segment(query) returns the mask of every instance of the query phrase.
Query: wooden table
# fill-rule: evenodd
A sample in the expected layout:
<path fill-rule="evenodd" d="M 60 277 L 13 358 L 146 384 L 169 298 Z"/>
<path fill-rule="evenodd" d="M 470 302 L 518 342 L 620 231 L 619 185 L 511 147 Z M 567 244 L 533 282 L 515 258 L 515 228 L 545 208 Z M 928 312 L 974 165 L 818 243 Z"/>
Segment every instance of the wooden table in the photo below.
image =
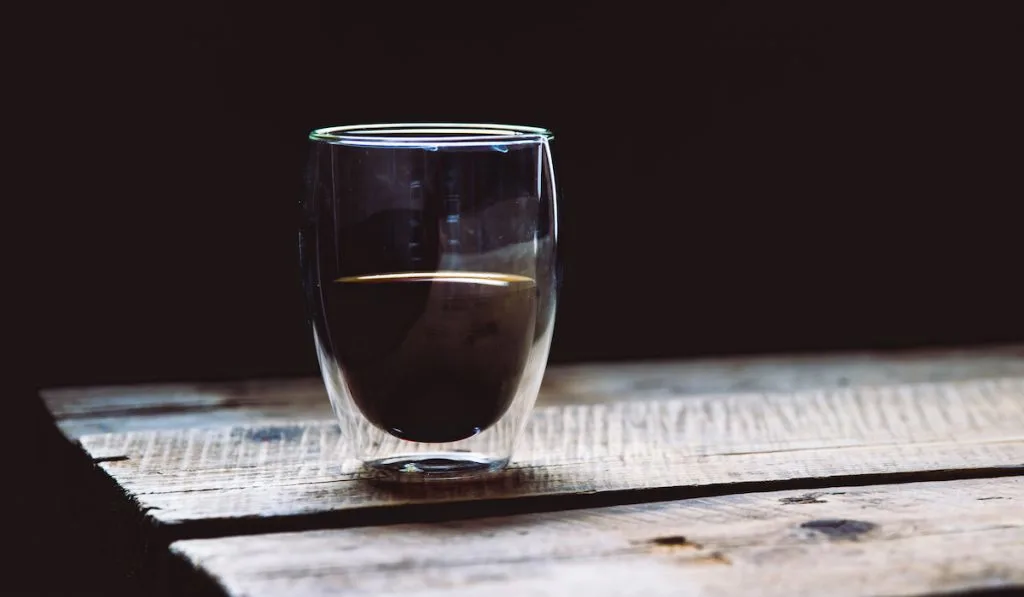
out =
<path fill-rule="evenodd" d="M 43 396 L 65 434 L 75 438 L 111 493 L 110 528 L 126 546 L 118 564 L 136 572 L 155 592 L 254 596 L 391 594 L 416 595 L 571 595 L 735 595 L 920 595 L 968 591 L 1024 592 L 1024 346 L 972 350 L 721 359 L 700 361 L 572 365 L 549 368 L 538 406 L 509 472 L 483 484 L 389 486 L 371 484 L 338 448 L 339 432 L 318 379 L 51 390 Z"/>

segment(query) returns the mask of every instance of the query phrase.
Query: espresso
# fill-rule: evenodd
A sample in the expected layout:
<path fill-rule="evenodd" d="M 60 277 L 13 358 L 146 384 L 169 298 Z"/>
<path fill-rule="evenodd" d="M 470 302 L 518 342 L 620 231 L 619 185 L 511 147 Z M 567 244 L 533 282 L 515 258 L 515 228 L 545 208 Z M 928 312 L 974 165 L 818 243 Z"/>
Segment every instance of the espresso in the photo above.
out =
<path fill-rule="evenodd" d="M 532 278 L 505 274 L 462 272 L 428 272 L 346 277 L 324 286 L 324 321 L 329 337 L 329 349 L 345 377 L 346 384 L 357 407 L 371 423 L 397 437 L 418 442 L 450 442 L 468 438 L 496 423 L 508 409 L 516 394 L 534 338 L 538 288 Z"/>

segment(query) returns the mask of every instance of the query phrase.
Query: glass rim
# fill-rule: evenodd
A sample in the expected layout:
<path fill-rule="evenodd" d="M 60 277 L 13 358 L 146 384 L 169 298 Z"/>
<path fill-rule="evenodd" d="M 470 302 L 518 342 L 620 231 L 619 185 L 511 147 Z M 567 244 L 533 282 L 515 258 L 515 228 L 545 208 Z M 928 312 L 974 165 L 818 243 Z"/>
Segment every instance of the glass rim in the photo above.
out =
<path fill-rule="evenodd" d="M 315 129 L 309 135 L 310 140 L 337 144 L 370 147 L 405 147 L 433 149 L 441 147 L 462 147 L 504 145 L 533 144 L 552 140 L 555 136 L 547 129 L 530 126 L 483 123 L 392 123 L 334 126 Z"/>

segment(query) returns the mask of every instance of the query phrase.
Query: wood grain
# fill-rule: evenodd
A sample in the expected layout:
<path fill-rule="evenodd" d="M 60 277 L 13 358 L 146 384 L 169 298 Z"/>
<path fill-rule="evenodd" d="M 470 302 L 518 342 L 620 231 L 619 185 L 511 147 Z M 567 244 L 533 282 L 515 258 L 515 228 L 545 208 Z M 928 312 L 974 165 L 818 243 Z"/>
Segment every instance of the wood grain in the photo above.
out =
<path fill-rule="evenodd" d="M 631 506 L 453 522 L 288 533 L 174 542 L 171 551 L 212 578 L 226 594 L 253 597 L 351 595 L 626 595 L 758 596 L 762 597 L 916 595 L 1024 586 L 1024 477 L 840 488 L 816 492 L 776 492 L 744 494 Z"/>
<path fill-rule="evenodd" d="M 546 373 L 538 405 L 594 404 L 631 399 L 643 400 L 680 398 L 684 396 L 757 392 L 781 392 L 906 383 L 957 381 L 981 378 L 1024 376 L 1024 345 L 985 348 L 820 355 L 787 355 L 656 362 L 608 363 L 551 366 Z M 87 388 L 58 388 L 45 391 L 42 396 L 64 432 L 72 438 L 87 434 L 169 429 L 206 428 L 234 425 L 266 425 L 296 420 L 329 418 L 331 414 L 322 382 L 317 379 L 256 380 L 233 383 L 182 384 Z"/>
<path fill-rule="evenodd" d="M 1002 379 L 825 390 L 790 393 L 693 396 L 686 398 L 537 408 L 509 473 L 489 483 L 432 487 L 414 485 L 392 488 L 370 484 L 340 450 L 342 443 L 333 421 L 101 435 L 81 437 L 82 446 L 170 538 L 250 532 L 281 528 L 268 523 L 283 518 L 330 514 L 337 519 L 317 519 L 317 524 L 369 524 L 370 512 L 391 511 L 396 521 L 420 511 L 401 506 L 457 503 L 467 513 L 482 511 L 481 501 L 512 507 L 513 498 L 562 496 L 577 497 L 603 492 L 631 492 L 664 488 L 702 488 L 717 493 L 742 484 L 937 471 L 1003 471 L 1024 466 L 1024 377 Z M 641 501 L 652 497 L 630 493 L 621 501 Z"/>

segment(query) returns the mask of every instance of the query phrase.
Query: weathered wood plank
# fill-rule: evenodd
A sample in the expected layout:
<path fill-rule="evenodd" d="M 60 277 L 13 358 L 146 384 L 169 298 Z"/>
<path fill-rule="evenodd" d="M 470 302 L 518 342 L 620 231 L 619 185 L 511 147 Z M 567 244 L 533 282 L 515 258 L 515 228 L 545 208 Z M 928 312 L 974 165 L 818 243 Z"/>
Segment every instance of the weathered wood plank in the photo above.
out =
<path fill-rule="evenodd" d="M 792 597 L 807 595 L 859 596 L 872 595 L 905 596 L 1024 586 L 1024 477 L 829 489 L 825 491 L 753 493 L 630 506 L 452 522 L 316 531 L 185 541 L 171 545 L 172 552 L 212 578 L 226 594 L 265 597 L 300 595 L 596 595 L 670 595 Z"/>
<path fill-rule="evenodd" d="M 388 509 L 400 517 L 398 506 L 474 502 L 470 508 L 480 508 L 479 499 L 508 504 L 512 498 L 560 496 L 666 488 L 723 487 L 737 484 L 932 471 L 1004 470 L 1024 466 L 1024 378 L 870 387 L 777 394 L 740 394 L 537 408 L 509 474 L 490 483 L 436 487 L 410 486 L 397 489 L 366 483 L 353 462 L 345 460 L 337 427 L 331 420 L 282 426 L 236 427 L 86 436 L 80 440 L 85 449 L 170 538 L 282 528 L 260 525 L 282 517 L 339 514 L 334 524 L 357 524 L 368 519 L 367 509 Z M 630 495 L 622 501 L 641 501 L 643 496 Z"/>
<path fill-rule="evenodd" d="M 538 404 L 543 405 L 588 404 L 631 399 L 645 400 L 700 395 L 759 392 L 787 392 L 855 386 L 966 380 L 980 378 L 1024 376 L 1024 345 L 983 348 L 816 355 L 786 355 L 655 362 L 607 363 L 552 366 L 547 371 Z M 42 396 L 64 432 L 71 437 L 99 433 L 238 425 L 265 425 L 299 419 L 329 418 L 330 410 L 322 382 L 316 379 L 246 381 L 235 383 L 183 384 L 49 389 Z"/>

